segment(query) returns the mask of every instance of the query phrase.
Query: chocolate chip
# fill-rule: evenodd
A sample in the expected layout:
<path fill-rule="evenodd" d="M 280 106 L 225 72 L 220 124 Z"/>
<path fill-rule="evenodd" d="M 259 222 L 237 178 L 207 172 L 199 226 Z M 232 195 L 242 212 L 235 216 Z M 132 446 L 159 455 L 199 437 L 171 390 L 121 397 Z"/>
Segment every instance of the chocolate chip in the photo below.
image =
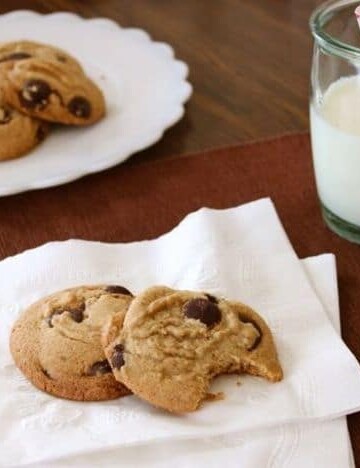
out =
<path fill-rule="evenodd" d="M 122 286 L 116 285 L 108 285 L 105 289 L 105 291 L 111 293 L 116 294 L 120 294 L 132 296 L 134 295 L 126 288 Z"/>
<path fill-rule="evenodd" d="M 45 318 L 46 323 L 48 324 L 51 329 L 53 327 L 52 320 L 55 315 L 59 315 L 65 312 L 68 312 L 73 320 L 78 323 L 82 322 L 84 318 L 83 313 L 85 309 L 85 303 L 83 303 L 79 305 L 79 306 L 71 308 L 64 308 L 60 307 L 56 309 L 54 309 L 50 315 Z"/>
<path fill-rule="evenodd" d="M 251 351 L 255 349 L 260 343 L 262 338 L 262 334 L 260 333 L 258 337 L 256 338 L 254 344 L 247 350 L 250 351 Z"/>
<path fill-rule="evenodd" d="M 114 349 L 113 354 L 111 359 L 111 363 L 114 368 L 119 369 L 125 364 L 123 353 L 124 353 L 124 346 L 120 344 L 119 344 L 114 347 Z"/>
<path fill-rule="evenodd" d="M 218 300 L 216 297 L 210 294 L 205 294 L 209 301 L 215 304 L 218 304 L 219 301 Z"/>
<path fill-rule="evenodd" d="M 91 376 L 102 375 L 111 372 L 111 368 L 106 358 L 104 360 L 96 362 L 89 368 L 87 375 Z"/>
<path fill-rule="evenodd" d="M 186 317 L 199 320 L 203 323 L 209 327 L 214 325 L 221 321 L 221 314 L 220 310 L 217 305 L 204 298 L 197 298 L 188 301 L 184 304 L 183 311 Z"/>
<path fill-rule="evenodd" d="M 84 317 L 83 313 L 85 309 L 85 302 L 77 307 L 73 308 L 67 310 L 69 313 L 71 317 L 75 322 L 80 323 L 83 321 Z"/>
<path fill-rule="evenodd" d="M 56 308 L 58 309 L 54 309 L 50 315 L 45 318 L 45 320 L 49 327 L 51 328 L 53 327 L 52 320 L 54 316 L 55 315 L 59 315 L 63 313 L 64 311 L 64 309 L 60 308 Z"/>
<path fill-rule="evenodd" d="M 248 347 L 248 351 L 252 351 L 253 350 L 260 344 L 262 337 L 262 332 L 260 328 L 255 321 L 247 317 L 241 316 L 240 315 L 240 320 L 244 323 L 249 323 L 257 330 L 259 335 L 258 336 L 255 340 L 254 344 L 249 348 Z"/>
<path fill-rule="evenodd" d="M 0 107 L 0 125 L 2 125 L 6 124 L 12 120 L 12 113 L 10 109 L 4 107 Z"/>
<path fill-rule="evenodd" d="M 51 93 L 51 89 L 48 83 L 42 80 L 37 79 L 33 79 L 27 81 L 24 86 L 20 93 L 20 100 L 21 104 L 25 107 L 31 108 L 36 107 L 44 108 L 48 104 L 48 99 Z"/>
<path fill-rule="evenodd" d="M 66 57 L 62 55 L 58 54 L 56 57 L 58 61 L 63 62 L 61 63 L 66 63 L 67 61 Z"/>
<path fill-rule="evenodd" d="M 74 115 L 79 118 L 86 118 L 90 117 L 91 113 L 91 105 L 89 101 L 85 98 L 84 97 L 76 96 L 69 102 L 68 107 L 69 111 Z"/>
<path fill-rule="evenodd" d="M 44 140 L 47 132 L 46 131 L 44 126 L 40 125 L 37 130 L 36 134 L 36 138 L 38 142 L 40 142 Z"/>
<path fill-rule="evenodd" d="M 0 63 L 13 60 L 21 60 L 29 58 L 31 58 L 31 55 L 27 53 L 23 52 L 15 52 L 13 53 L 8 55 L 2 58 L 0 58 Z"/>

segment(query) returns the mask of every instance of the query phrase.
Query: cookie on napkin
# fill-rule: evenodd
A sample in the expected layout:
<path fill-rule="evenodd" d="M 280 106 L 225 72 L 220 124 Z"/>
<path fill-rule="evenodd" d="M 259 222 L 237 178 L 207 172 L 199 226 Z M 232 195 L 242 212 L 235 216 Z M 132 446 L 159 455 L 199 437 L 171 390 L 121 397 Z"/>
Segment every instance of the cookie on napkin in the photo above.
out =
<path fill-rule="evenodd" d="M 282 374 L 271 332 L 262 318 L 250 308 L 242 304 L 221 299 L 205 293 L 173 290 L 166 287 L 158 286 L 147 289 L 136 297 L 131 304 L 125 316 L 115 315 L 104 333 L 103 340 L 106 355 L 116 378 L 130 389 L 133 393 L 154 405 L 175 413 L 182 413 L 196 410 L 207 397 L 210 383 L 215 376 L 226 373 L 246 373 L 263 377 L 273 382 L 281 380 Z"/>
<path fill-rule="evenodd" d="M 127 289 L 120 286 L 83 286 L 58 292 L 40 300 L 23 312 L 12 329 L 10 340 L 10 350 L 17 366 L 36 387 L 53 395 L 73 400 L 87 401 L 112 399 L 129 394 L 128 389 L 114 378 L 100 342 L 102 326 L 112 315 L 125 313 L 133 298 Z"/>

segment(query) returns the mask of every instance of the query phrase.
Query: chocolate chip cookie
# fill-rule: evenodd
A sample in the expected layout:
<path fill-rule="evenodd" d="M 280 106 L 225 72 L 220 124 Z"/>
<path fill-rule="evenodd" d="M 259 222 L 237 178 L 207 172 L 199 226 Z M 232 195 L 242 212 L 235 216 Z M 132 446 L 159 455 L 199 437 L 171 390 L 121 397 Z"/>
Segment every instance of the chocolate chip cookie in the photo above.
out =
<path fill-rule="evenodd" d="M 112 315 L 125 313 L 133 298 L 131 294 L 126 288 L 115 285 L 108 286 L 84 286 L 58 292 L 40 300 L 24 311 L 15 324 L 10 337 L 10 349 L 17 366 L 36 387 L 53 395 L 73 400 L 91 401 L 112 399 L 129 394 L 128 389 L 115 380 L 101 345 L 101 330 L 103 325 Z"/>
<path fill-rule="evenodd" d="M 179 413 L 194 411 L 207 396 L 210 383 L 215 376 L 226 373 L 246 373 L 263 377 L 273 382 L 281 380 L 283 376 L 270 330 L 262 318 L 250 308 L 240 303 L 232 302 L 204 293 L 185 291 L 177 291 L 164 287 L 152 287 L 136 297 L 131 304 L 125 316 L 115 316 L 106 329 L 102 339 L 106 355 L 117 380 L 127 386 L 135 394 L 154 405 L 172 412 Z"/>
<path fill-rule="evenodd" d="M 0 69 L 5 66 L 12 66 L 14 62 L 35 58 L 47 61 L 54 61 L 71 68 L 76 72 L 84 72 L 79 62 L 73 57 L 61 49 L 50 45 L 29 41 L 16 41 L 14 42 L 9 42 L 0 44 Z"/>
<path fill-rule="evenodd" d="M 0 161 L 19 157 L 28 152 L 43 141 L 48 132 L 48 124 L 39 120 L 22 114 L 3 103 L 0 98 Z"/>
<path fill-rule="evenodd" d="M 0 88 L 7 103 L 22 113 L 48 121 L 66 124 L 79 125 L 91 125 L 103 117 L 105 113 L 105 102 L 103 94 L 93 81 L 88 78 L 85 74 L 56 60 L 46 60 L 35 57 L 22 60 L 15 60 L 6 66 L 0 68 Z"/>

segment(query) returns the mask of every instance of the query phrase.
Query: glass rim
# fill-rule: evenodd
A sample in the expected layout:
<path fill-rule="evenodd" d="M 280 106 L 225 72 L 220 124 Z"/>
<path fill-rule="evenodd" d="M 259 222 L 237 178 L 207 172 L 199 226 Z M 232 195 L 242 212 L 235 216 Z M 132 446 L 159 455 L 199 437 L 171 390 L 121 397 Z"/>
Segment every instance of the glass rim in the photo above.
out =
<path fill-rule="evenodd" d="M 360 48 L 349 44 L 342 41 L 325 32 L 324 27 L 337 9 L 339 9 L 344 6 L 356 5 L 360 4 L 359 0 L 329 0 L 316 8 L 312 13 L 310 17 L 309 24 L 312 34 L 318 44 L 328 52 L 335 55 L 352 60 L 360 60 Z M 354 22 L 355 20 L 355 7 L 354 10 Z"/>

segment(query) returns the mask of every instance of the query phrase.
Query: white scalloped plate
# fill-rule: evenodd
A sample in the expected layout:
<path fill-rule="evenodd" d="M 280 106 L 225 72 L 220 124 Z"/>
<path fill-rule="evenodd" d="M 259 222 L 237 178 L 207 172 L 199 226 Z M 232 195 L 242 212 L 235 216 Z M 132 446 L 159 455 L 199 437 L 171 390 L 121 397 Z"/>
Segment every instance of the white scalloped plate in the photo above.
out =
<path fill-rule="evenodd" d="M 89 174 L 109 168 L 129 158 L 132 154 L 153 144 L 161 138 L 165 130 L 180 120 L 184 113 L 184 105 L 191 95 L 192 87 L 186 80 L 188 69 L 186 64 L 175 59 L 173 50 L 169 45 L 152 41 L 148 34 L 139 29 L 123 29 L 111 20 L 101 18 L 86 20 L 73 14 L 59 13 L 44 15 L 28 11 L 17 11 L 0 16 L 0 42 L 23 39 L 28 39 L 55 45 L 66 50 L 79 59 L 87 73 L 103 90 L 107 105 L 107 116 L 97 124 L 86 128 L 56 128 L 40 146 L 26 156 L 15 160 L 0 162 L 0 196 L 63 184 Z"/>

